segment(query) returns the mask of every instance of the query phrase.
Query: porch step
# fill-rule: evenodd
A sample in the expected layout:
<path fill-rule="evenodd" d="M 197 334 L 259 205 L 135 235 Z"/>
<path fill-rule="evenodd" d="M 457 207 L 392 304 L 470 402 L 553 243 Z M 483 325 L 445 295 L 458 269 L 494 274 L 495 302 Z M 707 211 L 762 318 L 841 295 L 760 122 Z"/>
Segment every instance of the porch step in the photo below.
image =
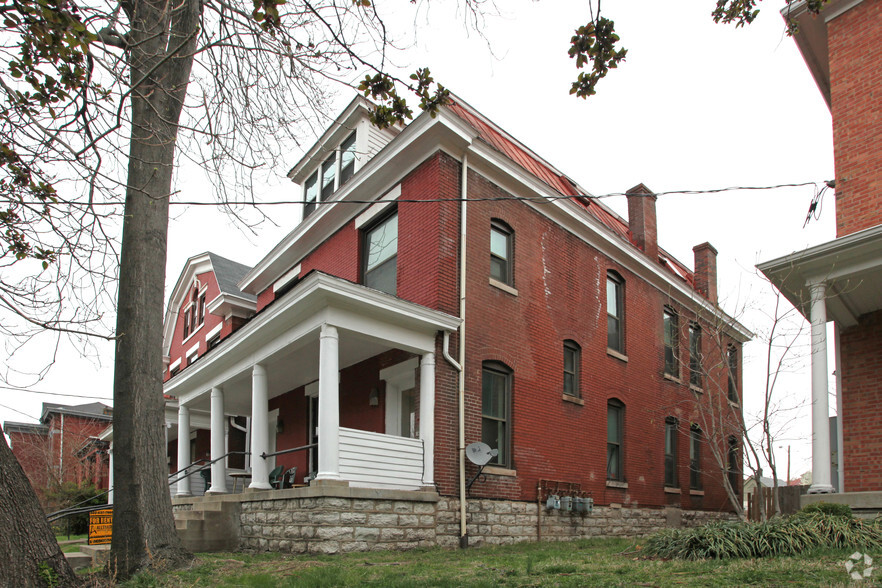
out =
<path fill-rule="evenodd" d="M 206 500 L 194 503 L 191 510 L 174 512 L 175 526 L 185 548 L 193 552 L 208 552 L 233 551 L 238 548 L 239 538 L 239 522 L 240 504 L 236 502 L 206 499 Z"/>
<path fill-rule="evenodd" d="M 65 557 L 73 570 L 78 570 L 83 568 L 93 566 L 91 555 L 88 555 L 81 552 L 69 552 L 64 554 Z"/>
<path fill-rule="evenodd" d="M 94 565 L 102 565 L 108 561 L 111 545 L 107 544 L 103 544 L 101 545 L 82 545 L 80 548 L 80 552 L 91 557 Z"/>

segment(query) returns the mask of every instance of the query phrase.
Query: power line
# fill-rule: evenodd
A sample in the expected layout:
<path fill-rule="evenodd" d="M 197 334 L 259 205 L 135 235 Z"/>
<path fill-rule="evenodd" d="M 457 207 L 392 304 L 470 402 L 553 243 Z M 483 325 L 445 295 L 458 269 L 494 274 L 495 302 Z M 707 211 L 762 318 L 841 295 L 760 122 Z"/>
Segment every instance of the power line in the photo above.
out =
<path fill-rule="evenodd" d="M 428 203 L 451 202 L 487 202 L 508 200 L 538 202 L 564 200 L 575 198 L 582 198 L 590 200 L 598 200 L 616 197 L 627 196 L 627 192 L 615 192 L 603 194 L 586 194 L 539 196 L 532 197 L 509 195 L 492 197 L 460 198 L 396 199 L 398 203 Z M 324 201 L 299 199 L 295 200 L 254 201 L 248 202 L 227 200 L 205 201 L 170 201 L 169 205 L 182 206 L 255 206 L 300 205 L 313 204 L 320 206 L 343 204 L 375 204 L 378 199 L 340 200 L 328 200 Z M 640 196 L 696 195 L 713 194 L 734 191 L 756 191 L 798 187 L 813 186 L 817 189 L 818 185 L 826 182 L 808 182 L 788 183 L 760 186 L 736 186 L 699 190 L 684 189 L 655 192 Z M 83 208 L 113 206 L 122 206 L 124 202 L 89 202 L 67 201 L 60 204 Z"/>
<path fill-rule="evenodd" d="M 5 386 L 0 385 L 0 389 L 22 392 L 39 394 L 53 396 L 57 396 L 88 399 L 111 400 L 112 402 L 112 398 L 94 395 L 84 395 L 61 393 L 44 391 L 29 389 Z"/>
<path fill-rule="evenodd" d="M 0 403 L 0 408 L 4 408 L 6 409 L 22 415 L 29 418 L 39 421 L 39 418 L 30 415 L 11 407 L 1 404 Z"/>

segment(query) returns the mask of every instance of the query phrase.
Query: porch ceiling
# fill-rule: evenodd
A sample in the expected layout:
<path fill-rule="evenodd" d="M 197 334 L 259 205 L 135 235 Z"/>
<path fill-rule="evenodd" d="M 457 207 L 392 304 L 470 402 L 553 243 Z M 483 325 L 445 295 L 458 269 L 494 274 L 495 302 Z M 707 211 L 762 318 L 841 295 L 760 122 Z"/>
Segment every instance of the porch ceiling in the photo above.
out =
<path fill-rule="evenodd" d="M 859 316 L 882 309 L 882 225 L 831 241 L 815 247 L 761 264 L 757 266 L 779 289 L 790 302 L 809 320 L 811 299 L 810 284 L 824 283 L 828 286 L 826 304 L 828 320 L 833 320 L 842 327 L 856 326 Z"/>
<path fill-rule="evenodd" d="M 415 353 L 434 352 L 435 336 L 439 330 L 455 330 L 461 322 L 458 318 L 318 272 L 311 274 L 289 293 L 257 316 L 210 353 L 166 383 L 165 393 L 176 397 L 193 409 L 209 410 L 211 387 L 220 387 L 224 390 L 225 412 L 229 414 L 251 415 L 251 368 L 258 363 L 264 365 L 267 373 L 269 398 L 274 397 L 318 379 L 319 369 L 319 331 L 324 323 L 337 327 L 339 334 L 339 363 L 341 370 L 385 351 L 396 348 Z"/>

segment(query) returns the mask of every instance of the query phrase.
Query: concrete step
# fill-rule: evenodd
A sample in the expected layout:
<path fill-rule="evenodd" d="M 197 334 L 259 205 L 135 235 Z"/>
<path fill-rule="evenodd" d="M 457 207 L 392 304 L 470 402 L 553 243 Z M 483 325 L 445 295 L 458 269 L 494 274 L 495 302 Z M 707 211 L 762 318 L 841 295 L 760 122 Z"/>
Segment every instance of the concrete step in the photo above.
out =
<path fill-rule="evenodd" d="M 64 554 L 72 569 L 76 570 L 92 566 L 93 564 L 91 555 L 88 555 L 81 552 L 70 552 Z"/>
<path fill-rule="evenodd" d="M 92 558 L 93 565 L 102 565 L 107 562 L 110 552 L 111 544 L 103 544 L 101 545 L 84 545 L 80 547 L 80 552 Z"/>

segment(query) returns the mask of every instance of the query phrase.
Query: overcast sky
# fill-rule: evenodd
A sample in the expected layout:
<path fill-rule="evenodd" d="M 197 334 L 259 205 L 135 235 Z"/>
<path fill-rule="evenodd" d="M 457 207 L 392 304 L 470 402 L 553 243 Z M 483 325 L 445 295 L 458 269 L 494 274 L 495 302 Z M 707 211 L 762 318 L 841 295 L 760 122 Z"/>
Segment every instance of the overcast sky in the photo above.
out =
<path fill-rule="evenodd" d="M 416 32 L 416 37 L 398 36 L 409 48 L 393 56 L 403 71 L 428 65 L 437 80 L 596 196 L 623 191 L 641 182 L 657 192 L 820 182 L 833 178 L 830 114 L 777 11 L 784 1 L 763 1 L 761 15 L 751 26 L 739 29 L 711 22 L 712 0 L 673 4 L 660 2 L 604 3 L 605 15 L 613 19 L 628 53 L 627 60 L 598 85 L 598 94 L 586 101 L 569 96 L 568 89 L 577 72 L 566 50 L 574 29 L 588 20 L 586 1 L 505 0 L 501 17 L 488 17 L 482 29 L 487 39 L 466 31 L 449 6 L 434 5 L 430 13 L 405 2 L 380 2 L 380 9 L 394 7 L 398 12 L 386 16 L 392 30 Z M 815 189 L 811 186 L 695 195 L 670 194 L 658 197 L 659 244 L 692 268 L 692 246 L 709 240 L 719 251 L 719 287 L 722 306 L 758 333 L 771 326 L 763 312 L 775 301 L 755 275 L 755 264 L 834 238 L 833 195 L 825 197 L 821 218 L 802 227 Z M 254 264 L 300 220 L 298 206 L 274 207 L 268 213 L 278 226 L 263 225 L 256 236 L 241 233 L 218 211 L 174 208 L 171 225 L 166 291 L 168 295 L 187 257 L 209 250 L 243 263 Z M 112 398 L 112 344 L 98 344 L 98 357 L 82 358 L 73 348 L 63 347 L 53 370 L 33 390 L 89 396 L 79 398 L 0 390 L 0 420 L 36 422 L 42 401 L 76 404 Z M 745 348 L 745 402 L 749 413 L 757 408 L 754 397 L 762 394 L 765 376 L 763 342 Z M 810 423 L 806 407 L 779 445 L 793 444 L 793 475 L 810 468 Z M 303 153 L 293 149 L 285 167 L 274 170 L 266 182 L 267 198 L 294 199 L 300 196 L 283 177 Z M 783 383 L 781 394 L 806 401 L 811 394 L 807 354 Z M 181 198 L 189 201 L 207 195 L 197 169 L 182 171 Z M 332 117 L 350 101 L 354 93 L 341 89 Z M 606 203 L 626 217 L 624 197 L 605 199 Z M 301 145 L 310 146 L 316 137 L 302 137 Z M 807 333 L 801 352 L 808 348 Z"/>

